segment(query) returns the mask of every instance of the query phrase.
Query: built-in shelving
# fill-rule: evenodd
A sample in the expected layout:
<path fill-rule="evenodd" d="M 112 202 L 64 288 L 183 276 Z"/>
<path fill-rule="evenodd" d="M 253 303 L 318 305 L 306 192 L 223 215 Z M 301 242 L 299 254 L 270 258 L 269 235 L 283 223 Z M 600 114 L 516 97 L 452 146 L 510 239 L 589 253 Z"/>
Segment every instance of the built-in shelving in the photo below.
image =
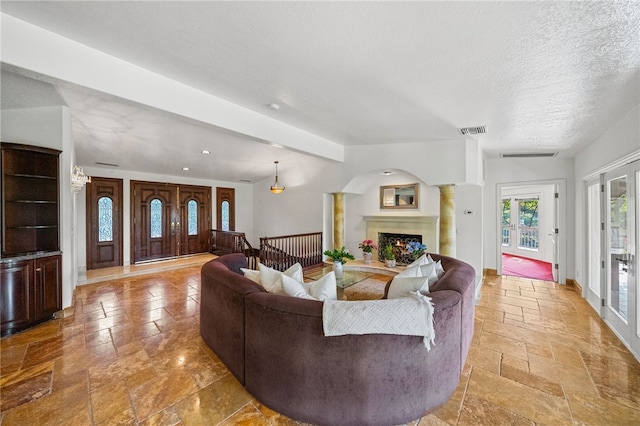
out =
<path fill-rule="evenodd" d="M 49 319 L 61 308 L 61 258 L 59 238 L 59 159 L 60 151 L 39 147 L 2 142 L 2 173 L 0 173 L 2 239 L 0 264 L 1 270 L 0 292 L 1 336 L 8 335 Z"/>

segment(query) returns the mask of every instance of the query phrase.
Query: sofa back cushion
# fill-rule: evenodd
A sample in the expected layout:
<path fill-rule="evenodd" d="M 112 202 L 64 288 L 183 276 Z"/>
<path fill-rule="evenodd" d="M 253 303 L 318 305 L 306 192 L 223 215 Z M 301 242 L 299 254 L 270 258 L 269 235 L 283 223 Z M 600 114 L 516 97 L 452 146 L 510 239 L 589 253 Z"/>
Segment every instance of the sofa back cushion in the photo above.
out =
<path fill-rule="evenodd" d="M 241 254 L 232 254 L 220 257 L 204 264 L 201 270 L 200 333 L 206 343 L 226 365 L 234 376 L 243 384 L 245 379 L 244 363 L 245 345 L 245 296 L 252 293 L 261 293 L 266 291 L 259 285 L 240 274 L 240 268 L 247 266 L 246 258 Z"/>

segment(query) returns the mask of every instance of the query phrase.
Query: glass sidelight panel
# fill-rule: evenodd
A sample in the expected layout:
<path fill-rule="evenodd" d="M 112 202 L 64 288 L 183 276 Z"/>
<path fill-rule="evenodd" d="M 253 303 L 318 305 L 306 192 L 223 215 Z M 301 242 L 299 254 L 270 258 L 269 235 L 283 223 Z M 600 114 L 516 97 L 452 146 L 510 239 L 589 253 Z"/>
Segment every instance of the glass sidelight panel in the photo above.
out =
<path fill-rule="evenodd" d="M 230 205 L 229 201 L 224 200 L 221 205 L 222 219 L 222 230 L 225 231 L 229 231 L 230 229 Z"/>
<path fill-rule="evenodd" d="M 107 197 L 101 197 L 98 201 L 98 242 L 108 242 L 113 241 L 113 202 L 111 198 Z"/>
<path fill-rule="evenodd" d="M 193 235 L 198 235 L 198 229 L 197 214 L 198 206 L 196 200 L 190 200 L 187 204 L 187 209 L 188 231 L 188 235 L 192 236 Z"/>
<path fill-rule="evenodd" d="M 150 203 L 150 238 L 158 238 L 162 237 L 162 201 L 158 199 L 153 199 Z"/>
<path fill-rule="evenodd" d="M 609 306 L 626 324 L 628 317 L 628 286 L 630 253 L 627 215 L 628 211 L 627 182 L 626 175 L 608 181 L 609 207 L 609 228 L 610 251 L 609 255 L 610 267 L 610 273 L 608 278 Z"/>

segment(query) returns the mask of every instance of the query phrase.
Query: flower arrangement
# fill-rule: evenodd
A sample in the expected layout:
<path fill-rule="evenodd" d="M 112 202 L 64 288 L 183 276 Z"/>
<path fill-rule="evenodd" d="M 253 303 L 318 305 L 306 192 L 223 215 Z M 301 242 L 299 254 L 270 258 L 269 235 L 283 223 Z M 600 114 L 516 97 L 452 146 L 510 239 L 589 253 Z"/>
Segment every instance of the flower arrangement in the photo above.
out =
<path fill-rule="evenodd" d="M 359 248 L 365 253 L 371 253 L 373 249 L 378 249 L 378 247 L 372 240 L 368 239 L 366 239 L 359 244 Z"/>
<path fill-rule="evenodd" d="M 407 242 L 406 248 L 412 259 L 416 259 L 426 252 L 425 251 L 427 248 L 426 244 L 425 244 L 418 242 L 413 241 L 408 243 Z"/>
<path fill-rule="evenodd" d="M 339 249 L 327 250 L 322 253 L 331 258 L 335 264 L 336 261 L 344 264 L 346 263 L 347 259 L 352 260 L 356 258 L 347 251 L 344 246 Z"/>

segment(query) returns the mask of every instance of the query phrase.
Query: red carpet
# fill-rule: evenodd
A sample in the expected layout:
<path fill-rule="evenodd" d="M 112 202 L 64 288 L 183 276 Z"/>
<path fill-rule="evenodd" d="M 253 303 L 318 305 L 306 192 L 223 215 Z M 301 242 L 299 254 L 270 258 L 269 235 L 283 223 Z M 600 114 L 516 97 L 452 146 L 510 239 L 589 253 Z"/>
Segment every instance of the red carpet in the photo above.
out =
<path fill-rule="evenodd" d="M 514 256 L 507 254 L 502 254 L 502 275 L 514 276 L 549 281 L 554 281 L 553 279 L 551 263 L 544 262 L 532 259 L 522 257 Z"/>

